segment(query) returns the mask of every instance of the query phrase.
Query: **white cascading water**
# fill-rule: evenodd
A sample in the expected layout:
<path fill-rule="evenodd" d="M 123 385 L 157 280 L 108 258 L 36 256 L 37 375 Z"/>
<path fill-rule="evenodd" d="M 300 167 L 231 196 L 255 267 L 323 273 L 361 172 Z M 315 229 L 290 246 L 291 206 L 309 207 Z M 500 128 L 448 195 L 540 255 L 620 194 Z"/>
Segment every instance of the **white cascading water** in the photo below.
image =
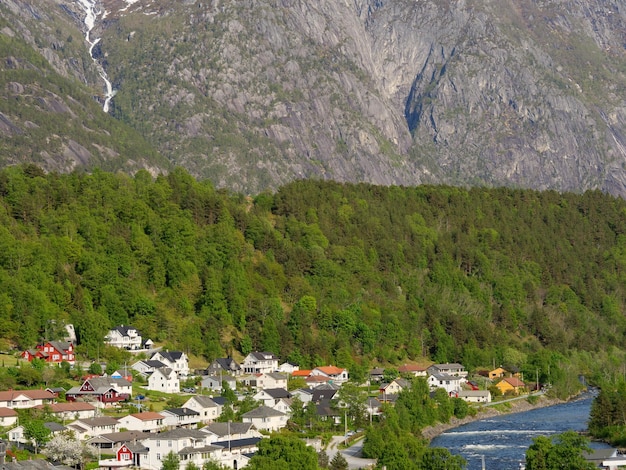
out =
<path fill-rule="evenodd" d="M 105 101 L 104 99 L 103 111 L 108 113 L 110 100 L 115 94 L 107 74 L 102 65 L 93 56 L 93 49 L 100 40 L 100 38 L 96 38 L 92 42 L 90 34 L 94 27 L 98 13 L 96 9 L 96 0 L 78 0 L 78 2 L 86 13 L 84 22 L 86 27 L 85 39 L 89 46 L 89 53 L 97 67 L 101 78 L 104 80 L 106 88 Z"/>

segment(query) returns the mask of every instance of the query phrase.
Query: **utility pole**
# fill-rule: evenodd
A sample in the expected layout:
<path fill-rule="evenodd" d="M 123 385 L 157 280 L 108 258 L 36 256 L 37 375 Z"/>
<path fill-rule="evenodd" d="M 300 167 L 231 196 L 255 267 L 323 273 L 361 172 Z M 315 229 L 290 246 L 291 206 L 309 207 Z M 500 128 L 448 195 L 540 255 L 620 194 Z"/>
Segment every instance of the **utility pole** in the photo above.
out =
<path fill-rule="evenodd" d="M 347 445 L 347 410 L 344 410 L 344 445 Z"/>

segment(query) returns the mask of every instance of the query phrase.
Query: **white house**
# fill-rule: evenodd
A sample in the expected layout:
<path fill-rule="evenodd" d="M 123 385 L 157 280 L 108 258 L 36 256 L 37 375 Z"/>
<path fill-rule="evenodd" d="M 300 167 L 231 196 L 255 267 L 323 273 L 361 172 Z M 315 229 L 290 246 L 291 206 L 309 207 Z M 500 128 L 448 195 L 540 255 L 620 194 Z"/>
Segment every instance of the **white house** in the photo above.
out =
<path fill-rule="evenodd" d="M 261 390 L 254 395 L 253 398 L 256 401 L 262 402 L 266 406 L 274 408 L 274 405 L 281 399 L 287 399 L 291 398 L 291 394 L 284 388 L 273 388 L 271 389 L 267 389 Z"/>
<path fill-rule="evenodd" d="M 82 440 L 102 434 L 110 433 L 119 431 L 119 421 L 114 418 L 106 416 L 98 417 L 76 420 L 67 425 L 67 428 L 73 431 L 78 439 Z"/>
<path fill-rule="evenodd" d="M 163 430 L 165 423 L 165 418 L 163 414 L 146 410 L 145 412 L 134 413 L 123 417 L 118 420 L 120 429 L 125 429 L 129 431 L 134 431 L 157 432 Z"/>
<path fill-rule="evenodd" d="M 15 426 L 18 421 L 18 414 L 15 410 L 5 407 L 0 407 L 0 427 L 4 427 Z"/>
<path fill-rule="evenodd" d="M 282 388 L 286 389 L 288 385 L 289 375 L 282 373 L 275 372 L 266 373 L 258 374 L 256 380 L 256 386 L 257 390 Z"/>
<path fill-rule="evenodd" d="M 316 377 L 317 376 L 321 376 L 329 379 L 335 384 L 340 385 L 344 383 L 348 380 L 348 371 L 344 369 L 334 366 L 320 366 L 322 367 L 317 367 L 312 370 L 310 376 Z"/>
<path fill-rule="evenodd" d="M 179 377 L 175 370 L 168 367 L 163 367 L 152 372 L 148 378 L 148 390 L 158 391 L 166 393 L 180 393 L 180 382 Z"/>
<path fill-rule="evenodd" d="M 261 406 L 244 414 L 243 413 L 242 418 L 243 423 L 251 423 L 259 430 L 275 431 L 281 429 L 286 426 L 288 419 L 288 415 L 272 408 L 265 406 Z"/>
<path fill-rule="evenodd" d="M 176 428 L 171 430 L 156 434 L 153 434 L 148 438 L 142 441 L 142 443 L 148 451 L 142 460 L 142 468 L 153 469 L 160 469 L 163 465 L 163 461 L 170 452 L 177 454 L 180 460 L 180 467 L 185 468 L 189 463 L 193 463 L 197 468 L 202 468 L 203 464 L 209 461 L 220 461 L 223 453 L 223 447 L 219 446 L 211 445 L 209 441 L 209 435 L 199 430 L 183 428 Z"/>
<path fill-rule="evenodd" d="M 132 369 L 137 371 L 144 377 L 146 377 L 155 370 L 164 367 L 168 367 L 163 362 L 155 360 L 142 360 L 134 363 L 131 366 Z"/>
<path fill-rule="evenodd" d="M 68 402 L 66 403 L 56 403 L 48 405 L 40 405 L 35 408 L 43 410 L 52 414 L 59 419 L 64 420 L 71 420 L 86 419 L 95 417 L 97 408 L 92 404 L 84 402 Z"/>
<path fill-rule="evenodd" d="M 242 373 L 242 368 L 234 359 L 230 358 L 218 358 L 213 361 L 209 366 L 206 371 L 207 375 L 215 376 L 219 376 L 220 374 L 237 376 Z"/>
<path fill-rule="evenodd" d="M 199 412 L 193 409 L 184 407 L 172 408 L 164 410 L 161 412 L 165 418 L 166 425 L 171 428 L 176 427 L 197 427 L 197 424 L 201 422 L 201 417 Z"/>
<path fill-rule="evenodd" d="M 296 371 L 300 369 L 298 365 L 288 362 L 283 362 L 278 368 L 278 372 L 286 373 L 287 374 L 291 374 Z"/>
<path fill-rule="evenodd" d="M 427 373 L 431 375 L 436 373 L 443 374 L 465 378 L 467 377 L 468 373 L 465 369 L 464 366 L 458 363 L 447 363 L 443 364 L 434 364 L 430 366 L 426 369 Z"/>
<path fill-rule="evenodd" d="M 220 416 L 222 411 L 222 406 L 215 402 L 211 397 L 200 395 L 195 395 L 187 400 L 183 405 L 186 408 L 188 408 L 198 412 L 199 416 L 201 422 L 208 423 L 212 422 Z"/>
<path fill-rule="evenodd" d="M 142 345 L 142 337 L 134 327 L 130 326 L 120 325 L 110 330 L 105 337 L 105 343 L 111 346 L 116 347 L 121 349 L 134 350 L 140 349 Z"/>
<path fill-rule="evenodd" d="M 451 376 L 451 375 L 435 373 L 430 375 L 427 380 L 430 388 L 432 390 L 439 388 L 445 389 L 448 394 L 455 394 L 461 390 L 461 386 L 465 381 L 464 377 L 458 376 Z"/>
<path fill-rule="evenodd" d="M 457 397 L 462 399 L 468 402 L 477 403 L 487 403 L 491 402 L 491 395 L 490 391 L 486 390 L 460 390 L 457 395 Z"/>
<path fill-rule="evenodd" d="M 183 352 L 175 351 L 158 351 L 151 356 L 150 360 L 156 360 L 161 362 L 175 371 L 181 377 L 187 377 L 189 374 L 188 356 Z"/>
<path fill-rule="evenodd" d="M 250 374 L 254 374 L 275 372 L 278 368 L 278 358 L 273 354 L 269 352 L 252 352 L 247 355 L 242 364 L 244 373 Z"/>
<path fill-rule="evenodd" d="M 39 405 L 50 404 L 54 403 L 56 398 L 55 394 L 46 390 L 20 390 L 18 391 L 10 390 L 8 391 L 0 391 L 0 407 L 15 409 L 31 408 Z"/>

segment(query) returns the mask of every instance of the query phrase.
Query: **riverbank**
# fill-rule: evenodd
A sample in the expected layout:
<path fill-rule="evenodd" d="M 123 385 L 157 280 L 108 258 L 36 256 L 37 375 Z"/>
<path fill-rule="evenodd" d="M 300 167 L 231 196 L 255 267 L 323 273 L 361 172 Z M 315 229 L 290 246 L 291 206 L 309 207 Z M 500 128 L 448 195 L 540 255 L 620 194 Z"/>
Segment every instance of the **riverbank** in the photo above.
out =
<path fill-rule="evenodd" d="M 523 398 L 513 401 L 509 401 L 500 405 L 496 405 L 481 407 L 475 416 L 470 416 L 460 419 L 454 417 L 447 423 L 442 423 L 422 429 L 422 435 L 425 439 L 430 440 L 444 432 L 471 422 L 504 414 L 520 413 L 534 409 L 546 407 L 564 403 L 564 401 L 556 398 L 550 398 L 543 396 L 538 396 L 533 403 L 529 402 L 527 398 Z M 504 406 L 508 409 L 503 410 Z"/>

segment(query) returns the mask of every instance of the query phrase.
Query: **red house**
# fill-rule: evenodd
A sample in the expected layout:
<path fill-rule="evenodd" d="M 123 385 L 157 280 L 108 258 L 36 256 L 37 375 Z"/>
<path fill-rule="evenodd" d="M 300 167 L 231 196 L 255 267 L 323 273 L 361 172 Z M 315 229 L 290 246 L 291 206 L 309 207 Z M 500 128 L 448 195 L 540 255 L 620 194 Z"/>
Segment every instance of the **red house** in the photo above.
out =
<path fill-rule="evenodd" d="M 140 444 L 122 444 L 120 448 L 116 452 L 115 459 L 101 460 L 99 462 L 99 468 L 109 470 L 113 470 L 126 467 L 134 467 L 139 468 L 141 465 L 141 455 L 143 454 L 147 456 L 148 450 Z"/>
<path fill-rule="evenodd" d="M 66 392 L 66 397 L 67 401 L 74 401 L 79 398 L 90 398 L 105 404 L 110 404 L 115 403 L 129 399 L 132 394 L 132 384 L 123 378 L 105 377 L 92 377 L 85 380 L 81 386 L 74 387 Z"/>
<path fill-rule="evenodd" d="M 75 363 L 74 347 L 71 342 L 59 341 L 50 341 L 36 346 L 36 349 L 24 351 L 21 356 L 22 357 L 30 362 L 35 358 L 42 359 L 46 362 L 49 363 L 59 364 L 63 362 L 67 362 L 72 365 Z"/>

